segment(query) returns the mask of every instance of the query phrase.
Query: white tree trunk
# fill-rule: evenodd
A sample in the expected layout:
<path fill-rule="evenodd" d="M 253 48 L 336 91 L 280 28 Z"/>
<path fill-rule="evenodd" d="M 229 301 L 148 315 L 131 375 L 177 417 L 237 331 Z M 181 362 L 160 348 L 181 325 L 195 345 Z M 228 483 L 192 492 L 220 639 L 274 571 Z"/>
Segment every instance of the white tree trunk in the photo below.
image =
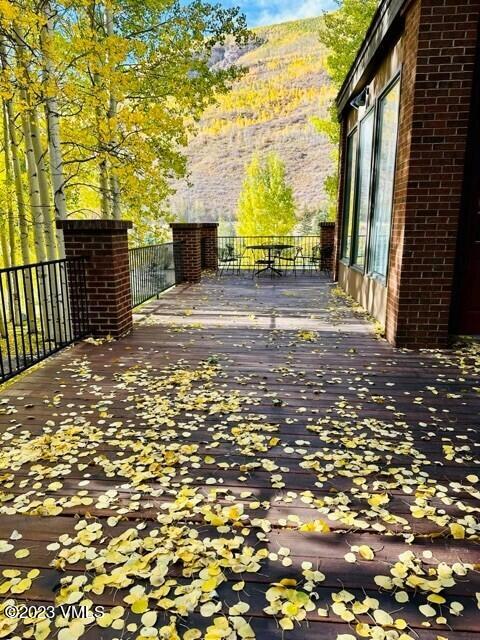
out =
<path fill-rule="evenodd" d="M 16 259 L 15 234 L 15 224 L 12 197 L 13 199 L 12 186 L 12 167 L 10 155 L 10 139 L 8 127 L 8 122 L 5 101 L 2 101 L 3 136 L 4 152 L 5 178 L 5 190 L 7 209 L 6 233 L 8 236 L 8 266 L 14 266 Z"/>
<path fill-rule="evenodd" d="M 45 110 L 47 125 L 47 134 L 51 183 L 53 188 L 54 220 L 65 220 L 67 216 L 67 207 L 65 189 L 65 178 L 61 139 L 59 108 L 55 92 L 50 88 L 55 76 L 55 70 L 50 53 L 53 30 L 53 15 L 49 0 L 45 0 L 43 6 L 44 24 L 40 34 L 40 46 L 42 57 Z M 68 286 L 66 275 L 66 266 L 60 263 L 54 269 L 54 273 L 52 294 L 55 302 L 55 325 L 57 333 L 63 342 L 69 342 L 72 338 L 72 330 L 69 305 Z M 65 249 L 63 229 L 56 229 L 56 237 L 57 251 L 59 259 L 65 259 Z M 60 322 L 60 310 L 63 310 L 64 323 Z"/>
<path fill-rule="evenodd" d="M 19 155 L 19 145 L 14 118 L 13 104 L 11 99 L 6 101 L 6 109 L 9 133 L 10 137 L 12 155 L 12 162 L 15 186 L 20 232 L 20 240 L 22 260 L 23 264 L 28 264 L 30 260 L 29 235 L 25 201 L 24 197 L 21 166 Z"/>
<path fill-rule="evenodd" d="M 4 99 L 4 110 L 6 127 L 5 129 L 8 133 L 11 151 L 11 155 L 18 215 L 20 231 L 20 244 L 23 264 L 28 264 L 30 261 L 30 255 L 28 231 L 28 227 L 23 189 L 22 174 L 19 153 L 19 145 L 15 123 L 13 104 L 12 98 Z M 0 42 L 0 57 L 3 71 L 8 73 L 7 55 L 4 43 Z"/>
<path fill-rule="evenodd" d="M 12 163 L 18 214 L 20 234 L 20 243 L 22 263 L 29 264 L 31 260 L 30 256 L 29 239 L 29 227 L 27 219 L 26 208 L 23 187 L 19 148 L 19 143 L 15 123 L 13 105 L 13 101 L 10 99 L 5 101 L 5 107 L 8 130 L 10 141 Z M 26 272 L 25 281 L 25 292 L 24 296 L 27 313 L 29 320 L 29 330 L 32 331 L 32 324 L 35 312 L 35 307 L 32 292 L 32 281 L 28 272 Z M 12 314 L 17 322 L 21 322 L 21 298 L 17 279 L 10 279 L 13 295 Z"/>
<path fill-rule="evenodd" d="M 105 116 L 99 104 L 95 109 L 96 126 L 98 134 L 98 154 L 99 158 L 98 163 L 100 200 L 101 214 L 102 218 L 107 219 L 112 217 L 112 207 L 108 166 L 108 159 L 104 145 L 104 141 L 100 133 L 102 120 Z M 87 10 L 90 20 L 91 38 L 96 45 L 98 42 L 98 27 L 95 16 L 97 8 L 96 0 L 90 0 Z M 94 71 L 91 75 L 91 80 L 94 93 L 100 84 L 100 78 L 98 72 Z M 98 8 L 101 12 L 101 16 L 102 24 L 106 27 L 105 7 L 99 3 Z"/>
<path fill-rule="evenodd" d="M 7 337 L 9 318 L 10 320 L 10 306 L 9 301 L 6 297 L 3 284 L 6 279 L 4 275 L 0 272 L 0 290 L 2 294 L 0 297 L 0 338 Z M 3 220 L 0 229 L 0 243 L 3 259 L 3 266 L 8 267 L 10 260 L 8 250 L 7 235 L 4 231 L 3 224 Z M 3 358 L 2 348 L 0 346 L 0 358 Z"/>
<path fill-rule="evenodd" d="M 49 266 L 47 270 L 49 274 L 47 285 L 48 298 L 44 301 L 48 304 L 48 320 L 54 323 L 54 331 L 55 339 L 63 343 L 71 340 L 71 331 L 68 304 L 68 294 L 65 273 L 61 273 L 66 267 L 62 264 L 57 263 Z M 50 204 L 51 194 L 48 179 L 48 173 L 44 158 L 44 152 L 41 146 L 37 111 L 33 110 L 30 117 L 32 140 L 36 163 L 40 195 L 42 203 L 43 221 L 46 228 L 47 254 L 48 260 L 56 260 L 57 256 L 56 247 L 56 236 L 52 217 Z M 61 237 L 63 241 L 63 232 Z"/>
<path fill-rule="evenodd" d="M 9 302 L 4 293 L 0 298 L 0 337 L 4 337 L 7 336 L 8 324 L 10 317 L 10 306 Z M 10 267 L 10 254 L 8 245 L 6 228 L 7 224 L 7 219 L 3 218 L 0 223 L 0 244 L 3 261 L 2 267 Z M 0 288 L 3 292 L 3 283 L 6 278 L 3 274 L 0 273 Z M 4 357 L 3 356 L 1 348 L 0 349 L 0 358 Z"/>
<path fill-rule="evenodd" d="M 102 218 L 107 219 L 111 217 L 111 202 L 109 188 L 109 182 L 108 173 L 107 162 L 105 158 L 101 158 L 99 164 L 99 176 L 100 188 L 101 206 Z M 99 120 L 97 117 L 97 123 Z"/>
<path fill-rule="evenodd" d="M 6 217 L 1 237 L 2 250 L 6 267 L 14 266 L 16 262 L 15 231 L 15 224 L 13 207 L 12 178 L 12 168 L 10 154 L 10 140 L 7 115 L 5 101 L 2 101 L 3 134 L 5 177 Z M 2 317 L 2 325 L 1 330 L 4 337 L 7 333 L 7 326 L 11 317 L 14 325 L 17 323 L 18 319 L 19 294 L 18 287 L 14 286 L 11 300 L 4 289 L 3 302 L 3 308 L 6 316 Z M 7 278 L 3 277 L 3 284 L 7 285 Z"/>
<path fill-rule="evenodd" d="M 58 110 L 56 99 L 51 98 L 47 98 L 46 103 L 46 113 L 48 129 L 48 139 L 50 170 L 54 198 L 55 220 L 65 220 L 67 217 L 67 211 L 66 198 L 64 188 L 65 182 L 61 144 Z M 65 257 L 65 251 L 63 233 L 63 229 L 56 229 L 58 257 L 61 259 Z"/>
<path fill-rule="evenodd" d="M 37 169 L 33 147 L 29 118 L 26 112 L 23 112 L 21 116 L 22 127 L 25 149 L 29 190 L 31 218 L 33 222 L 34 238 L 36 258 L 36 262 L 45 262 L 47 259 L 44 222 Z M 25 100 L 25 94 L 22 90 L 22 99 Z"/>
<path fill-rule="evenodd" d="M 29 121 L 32 145 L 38 183 L 41 206 L 42 221 L 44 229 L 47 259 L 54 260 L 57 258 L 56 245 L 56 236 L 51 213 L 51 196 L 48 177 L 48 172 L 42 147 L 40 137 L 40 130 L 37 110 L 32 108 Z"/>
<path fill-rule="evenodd" d="M 0 244 L 2 259 L 1 268 L 11 267 L 10 252 L 8 244 L 7 221 L 8 223 L 7 216 L 3 215 L 0 225 Z"/>
<path fill-rule="evenodd" d="M 65 178 L 61 140 L 59 108 L 55 93 L 51 91 L 50 85 L 55 75 L 55 71 L 49 51 L 53 32 L 52 13 L 50 2 L 46 0 L 43 7 L 45 21 L 40 36 L 40 44 L 42 55 L 43 70 L 45 91 L 45 107 L 47 123 L 49 159 L 55 211 L 55 219 L 63 220 L 67 218 L 67 208 L 65 190 Z M 65 258 L 63 230 L 57 229 L 57 246 L 59 258 Z"/>
<path fill-rule="evenodd" d="M 120 191 L 118 177 L 115 172 L 115 168 L 113 166 L 110 173 L 110 185 L 112 205 L 112 215 L 114 219 L 121 219 L 121 210 Z M 105 18 L 107 37 L 114 37 L 114 28 L 113 11 L 110 5 L 105 5 Z M 108 118 L 111 120 L 115 119 L 117 114 L 117 101 L 114 89 L 110 83 L 109 92 L 109 103 Z M 112 126 L 116 127 L 115 121 Z"/>
<path fill-rule="evenodd" d="M 3 100 L 6 128 L 10 144 L 6 145 L 10 147 L 16 198 L 20 235 L 20 243 L 21 255 L 23 264 L 30 264 L 29 231 L 23 187 L 22 174 L 20 159 L 19 143 L 16 129 L 13 102 L 12 98 L 8 98 Z M 21 298 L 23 294 L 28 321 L 28 330 L 32 331 L 35 308 L 32 283 L 29 271 L 25 271 L 22 283 L 17 273 L 9 279 L 10 285 L 9 289 L 12 294 L 11 302 L 11 313 L 15 324 L 22 324 Z M 0 44 L 0 58 L 3 72 L 9 74 L 6 48 L 3 40 Z"/>
<path fill-rule="evenodd" d="M 27 112 L 22 112 L 22 125 L 27 163 L 27 172 L 29 184 L 30 202 L 31 213 L 33 221 L 34 235 L 37 262 L 42 263 L 47 262 L 46 239 L 47 235 L 44 222 L 43 205 L 40 192 L 39 179 L 30 126 L 30 118 Z M 55 265 L 47 265 L 36 270 L 37 278 L 37 296 L 39 307 L 39 320 L 45 340 L 55 344 L 61 340 L 59 329 L 60 325 L 59 321 L 60 315 L 56 293 L 55 275 L 56 269 Z M 30 328 L 31 333 L 36 328 Z M 27 97 L 23 95 L 23 100 Z"/>

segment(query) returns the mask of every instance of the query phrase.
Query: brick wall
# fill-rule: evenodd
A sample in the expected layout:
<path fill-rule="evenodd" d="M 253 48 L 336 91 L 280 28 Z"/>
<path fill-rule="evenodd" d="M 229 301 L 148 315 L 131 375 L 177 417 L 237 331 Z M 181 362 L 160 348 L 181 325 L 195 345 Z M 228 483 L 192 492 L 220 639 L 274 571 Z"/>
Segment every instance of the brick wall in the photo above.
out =
<path fill-rule="evenodd" d="M 97 336 L 111 335 L 117 337 L 129 332 L 132 327 L 132 310 L 127 231 L 132 226 L 131 222 L 111 220 L 68 220 L 57 222 L 57 226 L 63 229 L 66 257 L 85 257 L 87 305 L 88 321 L 92 335 Z"/>
<path fill-rule="evenodd" d="M 392 343 L 396 343 L 399 304 L 400 278 L 404 246 L 404 232 L 407 200 L 406 196 L 409 177 L 409 161 L 411 140 L 415 81 L 416 62 L 421 5 L 420 1 L 416 0 L 412 5 L 405 19 L 405 29 L 403 37 L 404 58 L 402 68 L 401 89 L 395 181 L 393 204 L 389 262 L 387 299 L 386 332 L 387 339 Z"/>
<path fill-rule="evenodd" d="M 201 259 L 201 264 L 202 268 L 216 271 L 218 268 L 218 223 L 202 223 L 201 235 L 202 241 L 201 250 L 202 254 Z"/>
<path fill-rule="evenodd" d="M 201 280 L 201 247 L 202 225 L 198 223 L 171 223 L 173 241 L 179 243 L 180 248 L 178 255 L 181 261 L 181 281 L 196 283 Z"/>
<path fill-rule="evenodd" d="M 202 269 L 218 270 L 218 223 L 171 223 L 173 241 L 178 243 L 179 248 L 176 255 L 177 269 L 177 282 L 200 282 Z"/>
<path fill-rule="evenodd" d="M 336 226 L 335 222 L 322 222 L 320 225 L 320 235 L 321 257 L 321 266 L 322 270 L 326 270 L 333 272 L 336 231 Z"/>
<path fill-rule="evenodd" d="M 402 91 L 389 275 L 387 309 L 387 339 L 401 347 L 443 346 L 447 344 L 458 223 L 461 203 L 466 144 L 480 11 L 480 0 L 418 0 L 411 4 L 405 17 L 405 54 L 402 72 Z"/>

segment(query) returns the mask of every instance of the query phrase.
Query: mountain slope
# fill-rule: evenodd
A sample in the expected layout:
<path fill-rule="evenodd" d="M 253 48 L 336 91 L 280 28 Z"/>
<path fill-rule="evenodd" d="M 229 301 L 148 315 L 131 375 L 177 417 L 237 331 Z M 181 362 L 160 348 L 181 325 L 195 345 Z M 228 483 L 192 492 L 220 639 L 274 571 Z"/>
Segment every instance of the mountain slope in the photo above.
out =
<path fill-rule="evenodd" d="M 324 114 L 332 92 L 325 69 L 325 51 L 317 38 L 322 19 L 315 18 L 255 29 L 258 42 L 242 52 L 229 45 L 216 52 L 212 62 L 216 65 L 237 64 L 248 68 L 248 73 L 234 85 L 230 93 L 220 97 L 218 106 L 210 108 L 203 116 L 197 136 L 192 139 L 187 149 L 189 180 L 176 183 L 177 192 L 171 201 L 171 206 L 178 219 L 191 221 L 223 219 L 223 233 L 232 229 L 238 197 L 243 179 L 245 164 L 249 162 L 254 152 L 276 151 L 286 164 L 288 178 L 294 189 L 298 211 L 321 208 L 325 199 L 322 184 L 332 165 L 330 144 L 310 123 L 311 116 Z"/>

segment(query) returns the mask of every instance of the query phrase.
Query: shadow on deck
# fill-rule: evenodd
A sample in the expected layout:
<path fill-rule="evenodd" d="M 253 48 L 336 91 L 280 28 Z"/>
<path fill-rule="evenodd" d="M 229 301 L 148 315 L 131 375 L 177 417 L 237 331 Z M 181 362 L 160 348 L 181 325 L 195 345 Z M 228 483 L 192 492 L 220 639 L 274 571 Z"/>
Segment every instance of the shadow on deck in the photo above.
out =
<path fill-rule="evenodd" d="M 359 320 L 345 308 L 341 314 L 338 307 L 333 308 L 331 304 L 331 290 L 335 287 L 325 275 L 306 276 L 275 278 L 266 277 L 253 279 L 249 274 L 236 275 L 212 276 L 199 285 L 183 285 L 175 289 L 169 296 L 162 298 L 162 305 L 153 302 L 144 306 L 138 313 L 138 318 L 148 316 L 156 318 L 159 322 L 162 317 L 166 323 L 181 326 L 188 320 L 189 315 L 194 315 L 195 323 L 205 328 L 219 329 L 223 327 L 259 329 L 277 329 L 297 331 L 304 329 L 313 329 L 330 332 L 348 328 L 354 332 L 370 333 L 370 328 L 363 320 Z M 182 308 L 184 302 L 187 308 Z"/>

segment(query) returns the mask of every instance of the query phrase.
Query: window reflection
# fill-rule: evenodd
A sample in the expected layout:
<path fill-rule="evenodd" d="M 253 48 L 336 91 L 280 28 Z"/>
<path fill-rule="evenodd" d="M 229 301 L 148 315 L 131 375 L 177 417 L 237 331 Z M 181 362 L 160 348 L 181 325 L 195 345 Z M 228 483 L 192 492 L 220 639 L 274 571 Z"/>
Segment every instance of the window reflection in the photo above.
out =
<path fill-rule="evenodd" d="M 370 198 L 370 185 L 373 135 L 374 121 L 374 113 L 373 108 L 369 113 L 362 121 L 360 127 L 360 143 L 358 163 L 358 181 L 356 207 L 356 218 L 353 253 L 353 264 L 359 267 L 363 267 L 365 263 L 365 256 L 368 221 L 368 217 Z"/>
<path fill-rule="evenodd" d="M 379 104 L 378 127 L 378 140 L 375 167 L 375 184 L 374 188 L 370 248 L 370 257 L 369 270 L 372 274 L 385 277 L 387 272 L 393 193 L 397 137 L 398 119 L 399 89 L 400 85 L 398 81 L 382 99 Z"/>

